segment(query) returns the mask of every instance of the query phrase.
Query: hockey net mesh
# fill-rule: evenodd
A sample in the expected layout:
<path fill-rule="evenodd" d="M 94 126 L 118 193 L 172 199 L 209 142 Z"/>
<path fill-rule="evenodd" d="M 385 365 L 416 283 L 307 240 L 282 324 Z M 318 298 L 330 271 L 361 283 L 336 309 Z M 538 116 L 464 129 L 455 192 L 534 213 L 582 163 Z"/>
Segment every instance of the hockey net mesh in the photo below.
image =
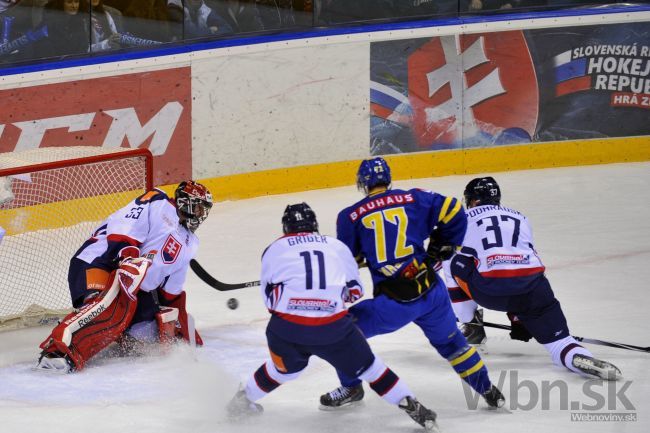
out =
<path fill-rule="evenodd" d="M 0 331 L 22 327 L 50 324 L 72 310 L 67 279 L 69 261 L 82 244 L 90 237 L 101 221 L 151 186 L 150 154 L 136 150 L 130 152 L 123 149 L 109 150 L 91 147 L 71 147 L 35 149 L 31 151 L 0 154 L 0 226 L 7 231 L 0 245 Z M 34 165 L 47 163 L 47 169 L 42 170 Z M 10 177 L 5 174 L 12 169 Z"/>

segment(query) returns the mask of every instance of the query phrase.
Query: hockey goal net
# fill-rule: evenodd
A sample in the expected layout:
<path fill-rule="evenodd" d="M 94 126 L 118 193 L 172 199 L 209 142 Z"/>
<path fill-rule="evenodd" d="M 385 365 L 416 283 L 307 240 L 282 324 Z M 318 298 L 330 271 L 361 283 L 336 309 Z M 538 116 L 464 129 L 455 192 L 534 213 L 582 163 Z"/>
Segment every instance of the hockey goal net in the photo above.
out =
<path fill-rule="evenodd" d="M 70 259 L 101 221 L 143 192 L 152 188 L 152 156 L 147 149 L 106 149 L 95 147 L 55 147 L 0 154 L 0 226 L 7 232 L 0 243 L 0 331 L 22 327 L 51 324 L 71 310 L 67 276 Z"/>

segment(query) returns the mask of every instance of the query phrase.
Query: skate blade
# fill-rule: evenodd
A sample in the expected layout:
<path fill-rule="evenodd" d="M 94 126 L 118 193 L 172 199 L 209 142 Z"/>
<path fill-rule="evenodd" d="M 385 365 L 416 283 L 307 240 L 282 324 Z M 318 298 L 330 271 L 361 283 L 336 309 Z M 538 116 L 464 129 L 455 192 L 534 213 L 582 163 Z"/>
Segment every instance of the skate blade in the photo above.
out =
<path fill-rule="evenodd" d="M 440 430 L 436 422 L 432 420 L 428 420 L 424 422 L 424 427 L 427 432 L 436 433 L 440 433 Z"/>
<path fill-rule="evenodd" d="M 621 371 L 615 366 L 607 361 L 597 360 L 591 360 L 583 358 L 578 360 L 575 366 L 585 373 L 608 381 L 614 381 L 621 380 L 623 377 Z"/>
<path fill-rule="evenodd" d="M 488 405 L 486 401 L 486 409 L 489 411 L 498 411 L 505 406 L 505 399 L 501 400 L 500 399 L 497 403 L 497 406 L 493 406 L 489 404 Z"/>
<path fill-rule="evenodd" d="M 345 411 L 360 407 L 364 405 L 363 399 L 358 401 L 351 402 L 340 406 L 325 406 L 321 404 L 319 406 L 319 410 L 327 412 Z"/>
<path fill-rule="evenodd" d="M 35 371 L 40 373 L 62 375 L 68 374 L 73 371 L 68 364 L 63 360 L 63 364 L 56 362 L 50 362 L 53 360 L 44 358 L 36 366 L 32 367 L 32 371 Z"/>
<path fill-rule="evenodd" d="M 612 366 L 609 368 L 600 368 L 596 367 L 595 370 L 597 370 L 597 376 L 603 380 L 612 381 L 617 381 L 623 379 L 622 373 L 616 367 Z"/>

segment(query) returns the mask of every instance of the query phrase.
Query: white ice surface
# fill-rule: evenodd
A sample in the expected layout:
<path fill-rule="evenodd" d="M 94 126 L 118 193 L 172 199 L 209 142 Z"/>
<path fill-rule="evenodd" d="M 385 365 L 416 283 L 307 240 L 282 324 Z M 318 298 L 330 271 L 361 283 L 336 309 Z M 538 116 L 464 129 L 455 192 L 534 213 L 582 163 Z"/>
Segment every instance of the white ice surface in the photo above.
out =
<path fill-rule="evenodd" d="M 143 433 L 184 432 L 301 433 L 352 432 L 356 433 L 413 432 L 421 430 L 405 414 L 381 400 L 367 388 L 365 404 L 356 410 L 336 413 L 318 411 L 318 395 L 338 385 L 333 368 L 316 358 L 297 381 L 286 384 L 260 402 L 266 407 L 264 415 L 236 425 L 225 420 L 223 407 L 235 391 L 239 381 L 247 378 L 267 357 L 264 329 L 268 317 L 256 288 L 227 293 L 215 291 L 190 274 L 187 284 L 189 306 L 206 345 L 196 352 L 180 347 L 168 355 L 126 359 L 104 358 L 93 360 L 83 372 L 63 377 L 33 373 L 39 343 L 50 331 L 45 328 L 0 333 L 0 433 L 89 433 L 100 432 Z M 504 204 L 522 211 L 532 220 L 538 250 L 547 268 L 547 273 L 575 335 L 650 347 L 647 287 L 650 275 L 650 162 L 498 173 Z M 393 334 L 371 338 L 371 347 L 406 381 L 420 400 L 438 412 L 440 428 L 447 432 L 650 432 L 650 354 L 590 345 L 586 345 L 595 355 L 618 365 L 630 384 L 625 393 L 639 419 L 635 422 L 571 422 L 569 410 L 561 409 L 559 393 L 556 388 L 544 409 L 541 401 L 528 411 L 515 406 L 529 402 L 527 387 L 518 389 L 510 379 L 516 372 L 520 384 L 527 379 L 539 389 L 544 381 L 560 380 L 567 385 L 569 400 L 591 405 L 595 401 L 583 393 L 584 379 L 553 365 L 541 345 L 508 340 L 506 332 L 489 328 L 488 353 L 483 356 L 494 381 L 506 374 L 502 390 L 509 400 L 505 411 L 468 410 L 460 381 L 447 362 L 440 358 L 413 324 Z M 361 197 L 353 186 L 217 204 L 199 233 L 202 243 L 197 260 L 217 278 L 228 283 L 259 279 L 259 257 L 264 247 L 280 235 L 282 211 L 287 204 L 306 200 L 315 210 L 323 233 L 334 234 L 336 212 Z M 472 175 L 396 182 L 397 187 L 416 186 L 459 197 Z M 611 411 L 606 407 L 598 413 L 629 412 L 610 394 Z M 506 323 L 504 313 L 486 312 L 486 321 Z M 241 304 L 237 310 L 227 310 L 226 301 L 235 296 Z M 593 386 L 593 390 L 607 396 L 603 387 Z"/>

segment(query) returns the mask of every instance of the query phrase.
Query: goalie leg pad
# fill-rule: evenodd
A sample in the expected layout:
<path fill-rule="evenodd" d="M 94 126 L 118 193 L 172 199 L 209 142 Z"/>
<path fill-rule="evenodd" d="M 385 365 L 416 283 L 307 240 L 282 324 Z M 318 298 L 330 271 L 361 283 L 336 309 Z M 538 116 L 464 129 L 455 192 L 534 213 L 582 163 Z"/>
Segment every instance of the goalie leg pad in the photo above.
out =
<path fill-rule="evenodd" d="M 172 343 L 175 339 L 176 329 L 176 324 L 179 314 L 178 308 L 170 307 L 161 307 L 159 312 L 155 315 L 158 328 L 160 342 L 168 344 Z"/>
<path fill-rule="evenodd" d="M 169 307 L 173 307 L 178 309 L 178 319 L 176 323 L 176 335 L 189 343 L 192 343 L 192 337 L 194 340 L 193 346 L 202 346 L 203 344 L 202 339 L 196 329 L 190 330 L 190 322 L 186 308 L 186 293 L 184 291 L 177 295 L 168 294 L 163 290 L 159 290 L 159 298 L 162 304 Z M 194 324 L 192 320 L 192 329 Z"/>
<path fill-rule="evenodd" d="M 132 267 L 125 276 L 120 269 L 111 274 L 109 281 L 109 288 L 93 299 L 77 312 L 69 314 L 60 324 L 55 327 L 50 335 L 39 347 L 43 350 L 43 354 L 52 353 L 58 353 L 68 356 L 77 370 L 82 369 L 87 361 L 110 344 L 118 339 L 129 325 L 137 307 L 137 302 L 134 294 L 139 289 L 139 285 L 144 277 L 148 264 L 134 272 Z M 125 279 L 131 283 L 125 285 Z"/>

